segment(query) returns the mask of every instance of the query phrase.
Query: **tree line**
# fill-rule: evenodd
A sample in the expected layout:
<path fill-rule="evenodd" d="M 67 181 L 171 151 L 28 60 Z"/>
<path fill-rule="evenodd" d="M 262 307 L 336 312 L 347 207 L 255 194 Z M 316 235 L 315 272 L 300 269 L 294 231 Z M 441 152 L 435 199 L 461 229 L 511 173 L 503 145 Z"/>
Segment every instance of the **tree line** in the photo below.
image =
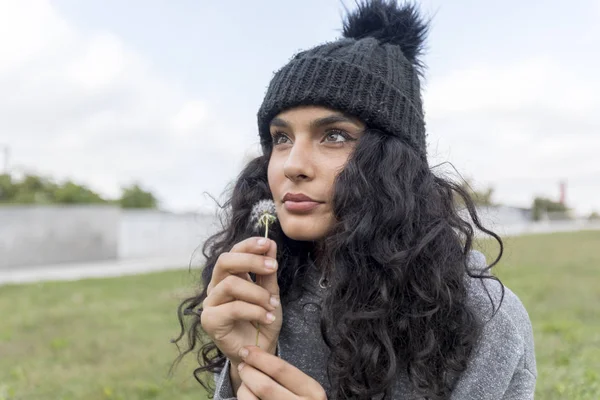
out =
<path fill-rule="evenodd" d="M 54 204 L 113 204 L 125 208 L 158 208 L 158 201 L 152 192 L 145 190 L 136 183 L 123 187 L 120 197 L 116 199 L 106 198 L 84 185 L 68 180 L 59 183 L 50 178 L 33 174 L 26 174 L 19 178 L 13 176 L 9 174 L 0 174 L 0 205 L 15 204 L 45 205 Z"/>
<path fill-rule="evenodd" d="M 151 192 L 142 188 L 138 183 L 123 187 L 120 197 L 116 199 L 107 199 L 84 185 L 69 180 L 59 183 L 50 178 L 33 174 L 26 174 L 19 179 L 8 174 L 0 174 L 0 205 L 5 204 L 113 204 L 125 208 L 157 208 L 159 204 L 155 195 Z M 565 204 L 543 197 L 535 197 L 532 203 L 531 210 L 533 220 L 540 220 L 550 214 L 562 214 L 564 218 L 569 218 L 569 208 Z M 493 200 L 494 189 L 490 187 L 480 190 L 474 190 L 471 180 L 464 180 L 460 185 L 471 197 L 477 206 L 496 206 L 500 204 Z M 588 218 L 592 219 L 600 219 L 600 215 L 594 211 Z M 455 201 L 458 205 L 462 205 L 462 198 L 456 196 Z"/>
<path fill-rule="evenodd" d="M 531 217 L 535 222 L 547 218 L 564 219 L 569 219 L 573 218 L 571 210 L 568 205 L 545 197 L 538 196 L 533 199 L 530 209 L 531 213 Z M 491 186 L 481 190 L 475 190 L 470 179 L 460 182 L 460 187 L 469 194 L 476 206 L 496 206 L 501 205 L 493 200 L 494 190 Z M 593 220 L 600 220 L 600 214 L 594 211 L 589 214 L 588 219 Z M 459 205 L 463 205 L 463 200 L 459 196 L 455 196 L 455 202 Z"/>

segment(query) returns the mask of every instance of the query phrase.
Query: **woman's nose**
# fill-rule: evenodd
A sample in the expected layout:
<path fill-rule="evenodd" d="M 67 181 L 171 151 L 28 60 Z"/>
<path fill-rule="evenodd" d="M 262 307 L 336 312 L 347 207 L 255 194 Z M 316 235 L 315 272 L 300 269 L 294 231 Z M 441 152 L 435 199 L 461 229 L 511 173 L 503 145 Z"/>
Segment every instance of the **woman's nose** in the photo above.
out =
<path fill-rule="evenodd" d="M 314 176 L 314 170 L 312 160 L 312 152 L 310 147 L 310 143 L 306 143 L 303 141 L 298 141 L 292 146 L 284 165 L 284 173 L 287 178 L 291 180 L 308 179 L 312 179 Z"/>

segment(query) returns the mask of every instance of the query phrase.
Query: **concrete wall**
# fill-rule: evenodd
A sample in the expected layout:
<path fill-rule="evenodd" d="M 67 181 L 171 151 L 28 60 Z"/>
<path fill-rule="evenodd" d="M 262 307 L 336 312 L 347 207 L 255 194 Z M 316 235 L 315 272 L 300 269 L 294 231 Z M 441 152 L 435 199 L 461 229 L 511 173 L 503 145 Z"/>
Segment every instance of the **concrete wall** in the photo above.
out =
<path fill-rule="evenodd" d="M 182 265 L 197 260 L 203 261 L 200 247 L 208 236 L 216 230 L 216 219 L 215 215 L 190 214 L 177 214 L 153 210 L 123 210 L 114 206 L 1 206 L 0 211 L 0 269 L 58 264 L 72 262 L 86 262 L 121 259 L 162 258 L 166 257 L 181 260 Z"/>
<path fill-rule="evenodd" d="M 586 219 L 554 220 L 532 221 L 531 211 L 507 206 L 496 206 L 494 207 L 479 207 L 477 211 L 480 221 L 484 227 L 493 231 L 501 236 L 512 236 L 526 234 L 564 232 L 587 230 L 600 230 L 600 222 L 590 221 Z M 463 218 L 470 220 L 467 212 L 462 209 L 461 214 Z M 484 238 L 487 235 L 477 230 L 476 235 Z"/>
<path fill-rule="evenodd" d="M 41 266 L 72 262 L 86 262 L 119 259 L 123 260 L 165 258 L 181 261 L 181 266 L 190 262 L 199 266 L 203 261 L 200 249 L 206 238 L 217 229 L 217 218 L 213 215 L 191 214 L 176 214 L 152 210 L 124 210 L 110 206 L 71 206 L 67 207 L 53 206 L 1 206 L 0 211 L 0 270 L 31 266 Z M 582 220 L 530 222 L 528 214 L 522 210 L 505 207 L 479 210 L 479 214 L 484 225 L 502 236 L 545 232 L 572 231 L 587 229 L 600 229 L 600 224 Z"/>
<path fill-rule="evenodd" d="M 543 221 L 529 222 L 521 224 L 513 224 L 500 227 L 496 232 L 502 236 L 515 236 L 527 234 L 553 233 L 560 232 L 571 232 L 587 230 L 600 230 L 600 222 L 594 221 L 590 221 L 586 219 L 573 219 L 575 220 L 557 221 Z"/>
<path fill-rule="evenodd" d="M 216 219 L 213 215 L 191 214 L 176 214 L 151 210 L 124 210 L 121 215 L 119 230 L 119 258 L 128 258 L 176 256 L 182 256 L 191 257 L 197 247 L 202 245 L 204 241 L 216 228 Z M 197 253 L 201 255 L 201 250 Z"/>
<path fill-rule="evenodd" d="M 118 244 L 119 208 L 111 206 L 71 206 L 67 207 L 55 206 L 1 206 L 0 211 L 0 269 L 23 266 L 115 259 L 118 255 Z"/>
<path fill-rule="evenodd" d="M 507 226 L 517 224 L 524 224 L 529 223 L 532 219 L 531 211 L 513 207 L 503 206 L 498 206 L 490 207 L 482 206 L 477 208 L 478 214 L 485 226 L 488 225 L 492 226 L 496 225 L 501 226 Z"/>

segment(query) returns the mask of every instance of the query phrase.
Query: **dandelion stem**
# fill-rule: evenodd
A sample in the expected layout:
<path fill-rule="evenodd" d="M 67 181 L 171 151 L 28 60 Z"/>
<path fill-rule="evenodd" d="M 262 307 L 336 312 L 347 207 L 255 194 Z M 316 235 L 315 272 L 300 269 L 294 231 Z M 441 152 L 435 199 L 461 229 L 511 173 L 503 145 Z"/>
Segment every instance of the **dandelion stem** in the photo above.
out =
<path fill-rule="evenodd" d="M 268 238 L 269 224 L 270 220 L 269 222 L 268 214 L 264 214 L 261 218 L 261 219 L 265 226 L 265 238 Z M 257 322 L 256 341 L 256 346 L 259 347 L 260 324 L 261 323 Z M 257 274 L 257 279 L 256 279 L 258 284 L 261 285 L 261 276 Z"/>

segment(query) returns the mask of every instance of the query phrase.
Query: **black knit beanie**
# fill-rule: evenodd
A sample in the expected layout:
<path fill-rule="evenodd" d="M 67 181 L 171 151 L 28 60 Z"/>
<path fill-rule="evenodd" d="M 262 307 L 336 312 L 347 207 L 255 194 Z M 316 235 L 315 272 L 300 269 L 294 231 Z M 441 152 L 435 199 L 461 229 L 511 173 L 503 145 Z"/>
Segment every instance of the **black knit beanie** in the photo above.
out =
<path fill-rule="evenodd" d="M 372 0 L 359 2 L 357 9 L 346 17 L 343 27 L 343 38 L 299 53 L 286 65 L 274 74 L 258 114 L 258 125 L 262 148 L 265 154 L 272 144 L 269 128 L 271 120 L 282 111 L 301 105 L 315 105 L 328 107 L 359 118 L 370 128 L 374 128 L 399 137 L 426 161 L 426 136 L 420 88 L 420 81 L 423 65 L 419 59 L 428 29 L 414 4 L 399 5 L 395 0 Z"/>

